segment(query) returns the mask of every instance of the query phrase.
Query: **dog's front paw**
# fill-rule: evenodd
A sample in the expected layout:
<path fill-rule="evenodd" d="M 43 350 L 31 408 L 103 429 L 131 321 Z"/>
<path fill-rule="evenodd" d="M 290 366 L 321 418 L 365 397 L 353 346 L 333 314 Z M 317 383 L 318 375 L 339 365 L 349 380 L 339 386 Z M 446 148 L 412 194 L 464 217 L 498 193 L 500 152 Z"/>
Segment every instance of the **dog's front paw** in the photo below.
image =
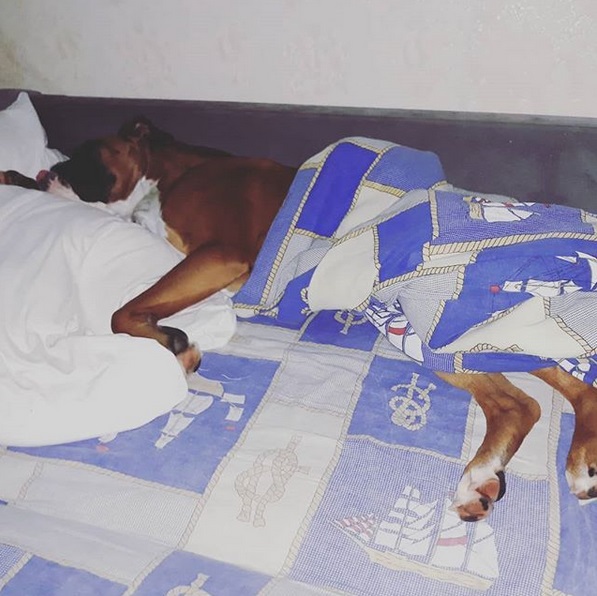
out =
<path fill-rule="evenodd" d="M 187 349 L 175 355 L 183 370 L 188 374 L 196 371 L 200 364 L 201 360 L 201 355 L 199 349 L 194 345 L 190 345 Z"/>
<path fill-rule="evenodd" d="M 67 183 L 63 182 L 55 172 L 46 170 L 42 170 L 37 174 L 36 181 L 40 190 L 44 191 L 63 198 L 79 201 L 80 200 L 78 196 Z"/>
<path fill-rule="evenodd" d="M 471 469 L 464 474 L 460 481 L 454 497 L 452 507 L 463 521 L 474 522 L 487 518 L 493 509 L 493 504 L 503 497 L 506 488 L 504 471 L 500 470 L 496 471 L 496 472 L 488 468 L 484 469 Z"/>

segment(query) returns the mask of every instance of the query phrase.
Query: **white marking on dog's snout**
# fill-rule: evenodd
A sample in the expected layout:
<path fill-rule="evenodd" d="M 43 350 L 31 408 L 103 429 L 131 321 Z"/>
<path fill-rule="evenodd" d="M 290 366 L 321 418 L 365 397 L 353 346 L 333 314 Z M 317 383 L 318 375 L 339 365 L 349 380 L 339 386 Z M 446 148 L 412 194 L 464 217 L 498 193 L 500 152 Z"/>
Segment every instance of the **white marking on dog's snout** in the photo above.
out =
<path fill-rule="evenodd" d="M 48 182 L 45 191 L 57 196 L 67 199 L 76 201 L 80 200 L 79 196 L 74 192 L 70 185 L 61 182 L 58 176 L 54 175 L 48 177 Z"/>

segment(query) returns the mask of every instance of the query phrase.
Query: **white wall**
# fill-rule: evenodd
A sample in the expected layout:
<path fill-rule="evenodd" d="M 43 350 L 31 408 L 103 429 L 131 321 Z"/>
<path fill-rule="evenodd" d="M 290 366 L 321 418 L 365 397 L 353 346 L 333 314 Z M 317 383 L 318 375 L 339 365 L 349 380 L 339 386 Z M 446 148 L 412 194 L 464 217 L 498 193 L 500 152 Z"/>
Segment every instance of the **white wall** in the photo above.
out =
<path fill-rule="evenodd" d="M 23 87 L 47 92 L 80 95 L 198 99 L 520 113 L 597 117 L 597 2 L 593 0 L 0 0 L 0 87 Z"/>

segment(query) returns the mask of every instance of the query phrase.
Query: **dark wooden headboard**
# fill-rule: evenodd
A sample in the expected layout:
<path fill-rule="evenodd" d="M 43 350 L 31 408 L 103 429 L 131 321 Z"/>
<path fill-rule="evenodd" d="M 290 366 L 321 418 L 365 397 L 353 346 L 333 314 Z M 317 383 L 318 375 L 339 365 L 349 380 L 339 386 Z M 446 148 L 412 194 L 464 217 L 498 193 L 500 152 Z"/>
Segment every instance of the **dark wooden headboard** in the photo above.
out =
<path fill-rule="evenodd" d="M 287 164 L 298 165 L 328 144 L 346 136 L 358 135 L 384 139 L 435 152 L 440 156 L 449 181 L 457 186 L 478 191 L 511 195 L 523 200 L 564 203 L 597 212 L 597 120 L 448 112 L 280 105 L 220 102 L 73 97 L 29 92 L 47 133 L 50 146 L 58 148 L 67 154 L 82 141 L 115 132 L 126 119 L 142 114 L 183 141 L 224 149 L 236 154 L 270 157 Z M 16 97 L 18 90 L 0 90 L 0 108 L 5 107 Z"/>

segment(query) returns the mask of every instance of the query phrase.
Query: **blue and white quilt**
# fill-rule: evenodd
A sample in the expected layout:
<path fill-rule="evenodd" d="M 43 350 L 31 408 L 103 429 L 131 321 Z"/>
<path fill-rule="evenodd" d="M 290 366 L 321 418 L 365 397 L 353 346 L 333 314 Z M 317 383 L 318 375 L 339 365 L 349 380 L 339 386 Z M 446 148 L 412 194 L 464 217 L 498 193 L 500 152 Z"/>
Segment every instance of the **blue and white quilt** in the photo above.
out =
<path fill-rule="evenodd" d="M 446 385 L 430 371 L 406 358 L 360 314 L 342 311 L 309 315 L 300 328 L 240 321 L 237 334 L 226 348 L 206 354 L 187 399 L 171 412 L 138 429 L 113 436 L 53 447 L 0 449 L 0 594 L 9 596 L 154 595 L 209 594 L 216 596 L 288 595 L 421 596 L 525 595 L 592 596 L 597 580 L 597 503 L 582 503 L 569 494 L 564 475 L 566 455 L 573 431 L 573 416 L 545 383 L 521 372 L 512 377 L 542 403 L 543 416 L 507 469 L 508 491 L 487 522 L 464 524 L 450 508 L 450 500 L 466 462 L 481 443 L 485 419 L 466 394 Z"/>
<path fill-rule="evenodd" d="M 515 371 L 511 379 L 539 401 L 544 414 L 508 467 L 508 491 L 487 522 L 464 524 L 450 508 L 451 497 L 464 467 L 483 440 L 484 416 L 467 394 L 443 383 L 434 373 L 395 348 L 411 341 L 404 325 L 385 326 L 383 312 L 389 302 L 375 277 L 375 300 L 353 309 L 364 281 L 356 278 L 340 292 L 348 308 L 315 312 L 317 266 L 332 250 L 334 230 L 310 227 L 311 231 L 285 238 L 287 252 L 263 252 L 261 267 L 239 297 L 239 308 L 254 316 L 240 323 L 229 345 L 206 353 L 185 400 L 168 413 L 135 430 L 74 443 L 40 448 L 0 448 L 0 594 L 9 596 L 154 595 L 209 594 L 220 596 L 351 595 L 355 596 L 592 595 L 597 584 L 597 502 L 580 502 L 568 492 L 563 471 L 575 421 L 567 403 L 537 378 Z M 446 191 L 438 161 L 430 155 L 434 174 L 400 181 L 393 199 Z M 373 174 L 375 158 L 387 145 L 358 140 L 341 150 L 362 149 L 363 166 Z M 313 192 L 315 176 L 307 163 L 295 183 Z M 309 227 L 296 211 L 284 208 L 280 220 Z M 354 188 L 375 197 L 382 189 L 353 181 Z M 418 254 L 412 253 L 401 267 L 418 272 Z M 491 202 L 458 200 L 479 210 L 494 208 Z M 420 234 L 415 225 L 403 225 L 403 236 Z M 352 227 L 355 239 L 368 226 L 367 220 Z M 339 209 L 331 199 L 322 209 L 331 216 Z M 375 179 L 385 193 L 384 170 L 379 169 Z M 395 208 L 389 197 L 376 215 Z M 505 210 L 517 207 L 495 205 L 498 218 Z M 326 288 L 316 298 L 325 306 Z M 268 274 L 286 272 L 284 281 Z M 420 199 L 421 211 L 433 204 Z M 395 279 L 391 270 L 383 279 Z"/>
<path fill-rule="evenodd" d="M 262 249 L 254 275 L 237 299 L 239 308 L 299 325 L 308 313 L 326 309 L 360 311 L 401 350 L 432 369 L 454 372 L 528 371 L 557 363 L 586 381 L 594 383 L 597 376 L 597 326 L 585 317 L 597 304 L 597 216 L 581 210 L 552 204 L 524 203 L 456 190 L 447 183 L 437 155 L 382 141 L 358 137 L 345 139 L 325 149 L 303 165 Z"/>

